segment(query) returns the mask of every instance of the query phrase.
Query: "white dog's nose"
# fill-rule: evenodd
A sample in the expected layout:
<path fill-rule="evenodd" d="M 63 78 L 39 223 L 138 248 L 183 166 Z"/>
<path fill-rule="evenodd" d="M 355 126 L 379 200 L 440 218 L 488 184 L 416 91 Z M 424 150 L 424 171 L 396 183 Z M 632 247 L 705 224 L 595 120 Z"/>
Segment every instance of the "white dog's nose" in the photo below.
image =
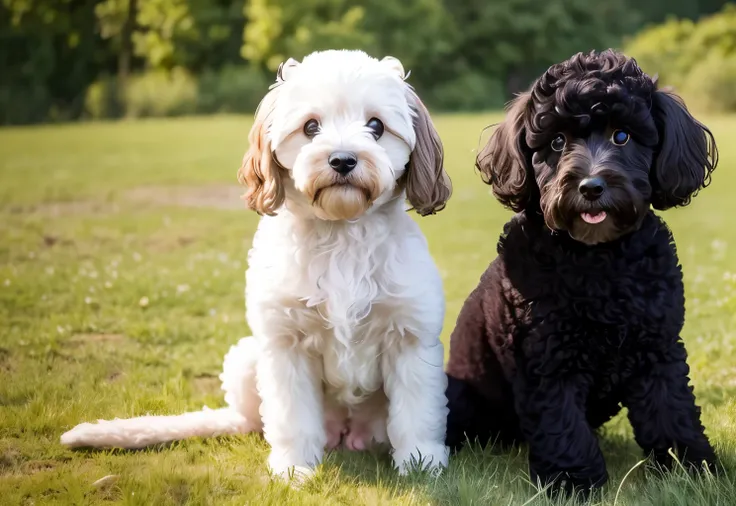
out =
<path fill-rule="evenodd" d="M 331 168 L 340 174 L 345 175 L 352 171 L 357 166 L 357 158 L 355 154 L 351 152 L 337 151 L 330 154 L 328 161 Z"/>

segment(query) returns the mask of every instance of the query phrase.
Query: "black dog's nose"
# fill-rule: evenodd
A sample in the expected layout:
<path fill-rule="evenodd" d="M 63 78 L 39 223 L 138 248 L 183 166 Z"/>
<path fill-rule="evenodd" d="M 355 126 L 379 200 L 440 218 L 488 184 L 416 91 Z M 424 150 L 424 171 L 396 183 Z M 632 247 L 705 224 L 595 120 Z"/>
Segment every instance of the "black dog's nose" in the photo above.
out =
<path fill-rule="evenodd" d="M 600 178 L 596 177 L 590 177 L 592 178 L 587 178 L 582 181 L 579 186 L 579 190 L 583 197 L 588 200 L 593 201 L 597 200 L 603 193 L 605 189 L 605 185 L 604 181 Z"/>
<path fill-rule="evenodd" d="M 345 175 L 352 171 L 357 166 L 357 158 L 354 153 L 341 151 L 337 151 L 330 154 L 328 162 L 332 169 L 340 174 Z"/>

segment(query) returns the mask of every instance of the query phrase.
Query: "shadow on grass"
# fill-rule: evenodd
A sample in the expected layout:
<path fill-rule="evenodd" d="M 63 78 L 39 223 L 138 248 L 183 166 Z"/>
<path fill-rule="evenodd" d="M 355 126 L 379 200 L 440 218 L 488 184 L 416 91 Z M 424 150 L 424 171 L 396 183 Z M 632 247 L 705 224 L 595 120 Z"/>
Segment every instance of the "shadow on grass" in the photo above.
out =
<path fill-rule="evenodd" d="M 394 470 L 392 461 L 387 451 L 357 454 L 343 451 L 333 452 L 325 462 L 326 469 L 338 469 L 340 479 L 352 482 L 358 487 L 374 487 L 389 490 L 394 497 L 413 497 L 417 503 L 443 505 L 502 504 L 549 505 L 581 504 L 574 498 L 549 499 L 545 491 L 533 485 L 528 474 L 526 445 L 504 449 L 492 447 L 484 449 L 477 445 L 468 445 L 459 453 L 450 457 L 449 468 L 437 478 L 421 473 L 413 473 L 408 476 L 401 476 Z M 599 438 L 610 475 L 608 484 L 590 498 L 589 504 L 671 504 L 684 506 L 727 503 L 725 499 L 736 498 L 736 453 L 733 447 L 719 453 L 721 471 L 716 475 L 689 473 L 677 465 L 670 471 L 663 471 L 645 460 L 641 449 L 629 435 L 607 434 Z"/>
<path fill-rule="evenodd" d="M 449 468 L 437 478 L 421 473 L 400 476 L 395 469 L 387 447 L 367 452 L 334 451 L 327 455 L 322 468 L 312 482 L 308 482 L 302 489 L 304 496 L 278 483 L 273 483 L 265 476 L 267 445 L 261 436 L 251 435 L 247 437 L 231 436 L 166 443 L 139 450 L 101 450 L 118 457 L 143 453 L 185 452 L 179 456 L 196 455 L 198 459 L 218 449 L 228 448 L 229 459 L 237 464 L 235 468 L 224 467 L 225 477 L 244 464 L 245 469 L 260 469 L 261 480 L 233 478 L 232 488 L 236 491 L 255 486 L 262 494 L 284 494 L 285 498 L 309 497 L 313 499 L 331 497 L 339 503 L 343 500 L 369 504 L 389 503 L 447 505 L 562 505 L 575 504 L 574 499 L 552 500 L 529 481 L 526 446 L 503 448 L 492 446 L 483 449 L 476 445 L 469 445 L 457 454 L 451 456 Z M 609 482 L 600 493 L 594 495 L 589 504 L 618 505 L 660 504 L 690 506 L 713 504 L 734 504 L 728 500 L 736 494 L 736 445 L 726 445 L 718 450 L 724 470 L 719 476 L 694 476 L 677 467 L 671 472 L 664 473 L 643 462 L 642 451 L 628 433 L 618 433 L 621 428 L 614 426 L 612 432 L 604 432 L 599 439 L 610 475 Z M 80 453 L 96 453 L 100 450 L 78 449 Z"/>
<path fill-rule="evenodd" d="M 394 497 L 411 498 L 419 503 L 426 504 L 422 499 L 429 499 L 432 504 L 452 505 L 473 504 L 498 504 L 497 500 L 504 496 L 510 487 L 527 496 L 533 496 L 537 491 L 527 479 L 526 452 L 523 448 L 510 448 L 504 449 L 492 447 L 482 449 L 477 445 L 469 445 L 459 453 L 450 456 L 449 468 L 436 478 L 421 472 L 414 472 L 402 477 L 394 468 L 388 449 L 376 450 L 359 454 L 341 451 L 331 453 L 325 463 L 327 468 L 339 468 L 340 479 L 352 482 L 358 487 L 373 487 L 389 490 Z"/>

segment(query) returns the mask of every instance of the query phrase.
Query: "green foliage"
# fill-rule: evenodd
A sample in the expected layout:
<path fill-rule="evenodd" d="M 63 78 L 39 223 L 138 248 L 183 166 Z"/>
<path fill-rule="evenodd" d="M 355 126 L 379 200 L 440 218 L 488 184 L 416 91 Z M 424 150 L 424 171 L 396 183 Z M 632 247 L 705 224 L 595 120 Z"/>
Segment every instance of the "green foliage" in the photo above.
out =
<path fill-rule="evenodd" d="M 264 72 L 257 68 L 244 65 L 236 66 L 228 65 L 217 71 L 207 71 L 200 77 L 199 84 L 198 112 L 205 113 L 252 113 L 268 89 L 271 80 L 267 79 Z"/>
<path fill-rule="evenodd" d="M 498 80 L 476 72 L 462 72 L 454 79 L 446 81 L 433 88 L 425 99 L 436 109 L 442 111 L 478 111 L 498 109 L 502 109 L 505 101 L 505 93 L 503 84 Z"/>
<path fill-rule="evenodd" d="M 105 76 L 116 73 L 121 45 L 121 33 L 129 5 L 128 0 L 87 0 L 83 2 L 68 0 L 1 0 L 0 5 L 0 124 L 15 124 L 74 119 L 84 115 L 115 117 L 123 105 L 109 104 L 102 108 L 102 84 L 96 84 L 91 97 L 87 90 L 94 83 L 106 81 Z M 185 68 L 194 74 L 209 69 L 216 70 L 228 63 L 242 63 L 239 53 L 242 42 L 243 3 L 226 0 L 139 0 L 133 39 L 133 71 Z M 106 92 L 105 96 L 114 98 L 115 94 Z"/>
<path fill-rule="evenodd" d="M 155 71 L 131 78 L 124 92 L 125 113 L 127 117 L 165 116 L 175 116 L 194 113 L 196 111 L 198 91 L 197 81 L 186 70 L 179 68 L 175 68 L 170 71 Z"/>
<path fill-rule="evenodd" d="M 697 19 L 701 16 L 710 14 L 716 12 L 729 2 L 729 0 L 669 0 L 667 1 L 644 1 L 636 3 L 635 6 L 645 24 L 658 23 L 663 23 L 669 18 L 678 18 Z"/>
<path fill-rule="evenodd" d="M 85 101 L 85 117 L 93 119 L 117 118 L 123 115 L 123 105 L 119 99 L 117 82 L 115 78 L 111 77 L 103 77 L 103 78 L 91 84 L 87 90 Z"/>
<path fill-rule="evenodd" d="M 664 23 L 644 30 L 635 37 L 627 41 L 624 50 L 629 55 L 635 57 L 644 70 L 653 75 L 658 73 L 661 83 L 674 87 L 684 95 L 688 102 L 707 110 L 736 111 L 736 73 L 733 68 L 736 57 L 736 5 L 732 4 L 727 6 L 720 12 L 697 21 L 671 19 Z"/>
<path fill-rule="evenodd" d="M 578 51 L 606 47 L 616 42 L 638 20 L 624 1 L 582 0 L 554 0 L 542 2 L 538 0 L 506 0 L 497 2 L 440 0 L 413 0 L 402 2 L 386 2 L 382 0 L 312 0 L 297 2 L 286 0 L 251 0 L 246 7 L 247 23 L 244 34 L 243 57 L 262 64 L 273 71 L 288 57 L 300 58 L 311 51 L 330 47 L 363 49 L 379 57 L 389 54 L 398 57 L 412 73 L 412 81 L 420 91 L 432 96 L 429 104 L 438 108 L 456 107 L 472 109 L 498 103 L 498 83 L 506 97 L 527 84 L 541 69 Z M 459 89 L 463 84 L 470 85 L 465 97 Z M 484 91 L 484 83 L 494 83 Z"/>
<path fill-rule="evenodd" d="M 726 58 L 732 55 L 736 55 L 736 4 L 729 4 L 720 13 L 704 18 L 697 23 L 690 37 L 684 41 L 683 53 L 679 59 L 678 66 L 683 69 L 691 70 L 707 58 Z"/>
<path fill-rule="evenodd" d="M 688 76 L 683 85 L 683 95 L 688 99 L 688 105 L 693 105 L 696 109 L 708 112 L 731 112 L 736 111 L 736 52 L 726 57 L 714 54 L 695 66 Z"/>
<path fill-rule="evenodd" d="M 605 1 L 599 0 L 508 0 L 500 2 L 489 2 L 482 0 L 460 2 L 446 0 L 446 7 L 458 27 L 457 44 L 453 52 L 453 65 L 471 69 L 504 80 L 509 94 L 527 86 L 530 80 L 553 63 L 560 61 L 579 51 L 605 48 L 615 44 L 623 34 L 630 30 L 637 20 L 636 14 L 624 0 Z"/>
<path fill-rule="evenodd" d="M 198 35 L 193 17 L 190 11 L 189 0 L 147 0 L 138 2 L 136 17 L 136 28 L 132 35 L 135 55 L 143 60 L 148 67 L 156 69 L 168 69 L 185 62 L 186 56 L 177 51 L 177 46 L 184 40 L 196 39 Z M 129 0 L 104 0 L 96 5 L 95 12 L 98 18 L 102 37 L 106 39 L 112 39 L 115 49 L 120 51 L 120 39 L 129 6 Z"/>
<path fill-rule="evenodd" d="M 104 49 L 94 30 L 94 3 L 68 0 L 1 0 L 0 5 L 0 124 L 21 124 L 52 120 L 66 120 L 75 118 L 81 113 L 83 106 L 83 96 L 81 92 L 94 80 L 105 62 Z"/>
<path fill-rule="evenodd" d="M 281 62 L 290 57 L 298 59 L 315 50 L 332 48 L 351 49 L 367 49 L 374 45 L 375 36 L 362 27 L 366 11 L 362 6 L 353 5 L 349 0 L 304 0 L 297 2 L 290 0 L 251 0 L 246 7 L 246 15 L 249 21 L 245 27 L 242 54 L 246 59 L 263 64 L 272 71 L 276 70 Z"/>
<path fill-rule="evenodd" d="M 653 26 L 644 30 L 634 37 L 627 41 L 624 50 L 628 55 L 635 57 L 640 66 L 652 76 L 657 74 L 661 82 L 673 85 L 679 84 L 678 80 L 684 73 L 679 59 L 685 44 L 692 35 L 695 25 L 691 20 L 681 20 L 672 18 L 660 25 Z"/>
<path fill-rule="evenodd" d="M 216 69 L 229 65 L 241 65 L 245 63 L 240 55 L 242 40 L 243 27 L 246 23 L 243 6 L 245 0 L 188 0 L 190 14 L 194 24 L 187 37 L 176 38 L 175 48 L 178 64 L 198 73 L 205 70 Z"/>
<path fill-rule="evenodd" d="M 97 18 L 101 36 L 106 39 L 112 38 L 120 36 L 129 4 L 129 0 L 103 0 L 95 5 L 95 13 Z"/>
<path fill-rule="evenodd" d="M 181 68 L 151 71 L 131 76 L 125 89 L 121 90 L 118 81 L 115 77 L 105 77 L 94 83 L 87 90 L 85 104 L 86 117 L 93 119 L 128 117 L 163 117 L 197 113 L 207 114 L 216 113 L 252 113 L 268 89 L 270 82 L 265 73 L 255 66 L 237 65 L 228 65 L 219 70 L 206 70 L 198 78 Z"/>
<path fill-rule="evenodd" d="M 299 58 L 315 50 L 331 48 L 362 49 L 377 57 L 391 55 L 399 58 L 411 73 L 411 82 L 431 109 L 475 110 L 495 106 L 522 89 L 550 65 L 578 52 L 615 46 L 646 22 L 662 21 L 669 15 L 683 17 L 643 31 L 626 46 L 647 69 L 655 69 L 665 82 L 683 87 L 693 69 L 715 53 L 725 58 L 734 51 L 734 8 L 695 23 L 696 18 L 721 8 L 725 0 L 656 0 L 646 3 L 627 0 L 405 0 L 397 2 L 373 0 L 0 0 L 0 124 L 71 120 L 81 116 L 116 117 L 123 114 L 129 99 L 112 89 L 127 76 L 184 70 L 200 82 L 196 112 L 241 111 L 254 101 L 252 97 L 260 88 L 263 70 L 272 75 L 279 63 L 290 57 Z M 152 104 L 132 109 L 151 111 L 158 109 Z M 190 105 L 175 110 L 192 110 Z"/>
<path fill-rule="evenodd" d="M 387 55 L 398 57 L 407 71 L 411 71 L 411 81 L 421 89 L 430 89 L 449 78 L 453 79 L 457 76 L 449 72 L 449 68 L 445 67 L 447 59 L 455 56 L 458 27 L 447 11 L 441 0 L 407 0 L 400 2 L 387 2 L 383 0 L 364 0 L 358 3 L 364 6 L 366 15 L 363 26 L 368 33 L 375 34 L 373 44 L 364 48 L 370 53 L 380 58 Z"/>
<path fill-rule="evenodd" d="M 136 54 L 143 57 L 151 68 L 169 68 L 182 63 L 185 57 L 176 53 L 177 41 L 196 38 L 195 24 L 190 11 L 189 2 L 185 0 L 147 0 L 141 3 L 137 17 L 137 22 L 141 28 L 134 33 L 133 38 Z"/>

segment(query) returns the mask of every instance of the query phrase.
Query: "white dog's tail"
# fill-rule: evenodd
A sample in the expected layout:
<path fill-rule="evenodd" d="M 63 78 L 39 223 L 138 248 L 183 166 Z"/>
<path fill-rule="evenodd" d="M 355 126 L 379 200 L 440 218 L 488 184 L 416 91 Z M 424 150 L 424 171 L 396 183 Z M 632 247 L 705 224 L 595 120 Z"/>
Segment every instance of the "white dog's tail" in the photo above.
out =
<path fill-rule="evenodd" d="M 132 449 L 141 448 L 151 445 L 194 437 L 209 437 L 239 434 L 262 430 L 262 424 L 259 413 L 260 401 L 256 386 L 255 372 L 259 351 L 259 342 L 252 338 L 242 338 L 225 356 L 223 371 L 220 377 L 228 407 L 217 409 L 209 409 L 177 415 L 163 416 L 145 416 L 128 419 L 100 420 L 96 423 L 82 423 L 61 436 L 61 444 L 71 447 L 120 448 Z"/>
<path fill-rule="evenodd" d="M 243 416 L 229 407 L 214 410 L 208 409 L 201 411 L 169 416 L 145 416 L 128 419 L 100 420 L 96 423 L 85 423 L 78 425 L 61 436 L 61 443 L 66 446 L 73 447 L 116 448 L 136 449 L 159 443 L 163 443 L 193 437 L 209 437 L 223 435 L 241 434 L 253 430 Z"/>

